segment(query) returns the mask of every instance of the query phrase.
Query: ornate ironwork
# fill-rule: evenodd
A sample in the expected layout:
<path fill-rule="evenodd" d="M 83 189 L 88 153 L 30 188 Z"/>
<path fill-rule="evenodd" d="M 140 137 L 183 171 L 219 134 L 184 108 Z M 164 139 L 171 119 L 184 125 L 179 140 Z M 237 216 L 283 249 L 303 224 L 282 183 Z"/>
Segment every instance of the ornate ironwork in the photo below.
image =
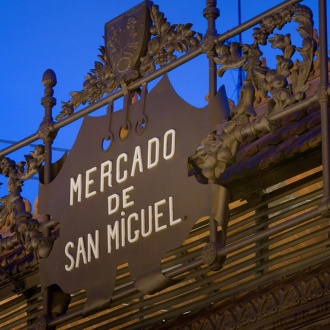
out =
<path fill-rule="evenodd" d="M 152 36 L 148 43 L 148 51 L 146 55 L 141 58 L 141 62 L 140 71 L 142 75 L 155 71 L 156 65 L 161 67 L 171 62 L 177 58 L 175 51 L 180 53 L 187 52 L 195 47 L 199 46 L 202 39 L 202 35 L 192 30 L 191 31 L 192 23 L 182 24 L 175 24 L 171 25 L 160 11 L 158 6 L 154 5 L 151 8 L 150 13 L 153 24 L 150 29 L 150 30 Z"/>
<path fill-rule="evenodd" d="M 230 164 L 234 162 L 236 153 L 242 142 L 247 138 L 252 139 L 263 133 L 270 131 L 274 123 L 269 121 L 268 115 L 279 111 L 288 106 L 304 99 L 309 86 L 307 82 L 313 73 L 313 61 L 317 46 L 314 36 L 312 11 L 307 7 L 301 5 L 287 6 L 284 10 L 267 17 L 260 23 L 260 27 L 255 28 L 253 33 L 254 43 L 250 45 L 234 42 L 227 44 L 216 42 L 215 49 L 218 56 L 213 59 L 219 66 L 218 75 L 222 76 L 227 70 L 242 67 L 246 73 L 246 77 L 240 92 L 240 96 L 237 105 L 232 107 L 230 120 L 222 125 L 218 131 L 220 133 L 211 135 L 204 148 L 198 152 L 196 158 L 200 159 L 202 173 L 209 182 L 216 181 Z M 280 29 L 293 20 L 299 24 L 297 29 L 302 39 L 302 47 L 297 47 L 291 44 L 290 34 L 285 35 L 275 33 L 271 38 L 270 36 L 276 28 Z M 263 54 L 259 46 L 266 45 L 269 40 L 271 47 L 282 51 L 282 55 L 276 56 L 276 69 L 270 69 L 261 57 Z M 268 100 L 266 114 L 257 118 L 254 107 Z M 301 56 L 302 60 L 293 61 L 292 57 L 296 50 Z"/>
<path fill-rule="evenodd" d="M 101 61 L 95 61 L 94 66 L 87 75 L 83 84 L 83 90 L 71 92 L 71 99 L 67 102 L 62 102 L 62 110 L 55 120 L 59 120 L 72 114 L 75 108 L 87 103 L 91 104 L 121 87 L 122 84 L 126 84 L 150 73 L 154 71 L 157 66 L 162 67 L 176 59 L 177 57 L 176 53 L 186 53 L 200 45 L 202 40 L 202 35 L 191 30 L 192 24 L 170 24 L 162 13 L 157 5 L 151 5 L 147 8 L 150 13 L 152 23 L 150 27 L 147 25 L 149 32 L 144 34 L 144 39 L 138 39 L 137 35 L 136 24 L 138 18 L 135 11 L 129 12 L 122 19 L 122 15 L 113 22 L 116 24 L 106 27 L 106 47 L 102 46 L 99 49 L 101 54 L 98 56 Z M 119 33 L 124 33 L 124 37 L 125 41 L 128 45 L 126 50 L 119 50 Z M 118 57 L 122 52 L 126 53 L 124 57 Z M 136 59 L 137 54 L 141 57 Z"/>
<path fill-rule="evenodd" d="M 46 330 L 47 328 L 47 320 L 45 316 L 41 315 L 39 315 L 36 319 L 36 320 L 34 324 L 35 329 L 38 330 Z"/>
<path fill-rule="evenodd" d="M 27 210 L 26 203 L 21 194 L 23 181 L 27 180 L 37 173 L 44 159 L 44 145 L 37 145 L 29 155 L 25 155 L 25 161 L 21 161 L 17 163 L 11 159 L 7 157 L 2 158 L 0 162 L 0 171 L 4 176 L 8 178 L 7 183 L 8 195 L 1 197 L 0 202 L 0 228 L 5 227 L 9 227 L 11 233 L 15 235 L 0 240 L 0 251 L 11 249 L 18 243 L 22 244 L 28 252 L 35 251 L 39 257 L 46 257 L 51 250 L 52 239 L 44 239 L 39 222 L 32 218 L 32 214 Z"/>
<path fill-rule="evenodd" d="M 329 301 L 330 286 L 329 285 L 330 274 L 327 268 L 322 268 L 303 275 L 303 279 L 297 277 L 291 280 L 289 284 L 283 282 L 276 285 L 272 284 L 272 288 L 267 290 L 260 291 L 251 298 L 251 294 L 236 300 L 234 299 L 223 305 L 213 308 L 201 317 L 196 316 L 194 320 L 183 322 L 178 326 L 168 326 L 168 329 L 176 330 L 179 329 L 189 329 L 193 330 L 202 329 L 274 329 L 286 329 L 303 324 L 305 325 L 311 323 L 309 327 L 310 329 L 314 328 L 312 324 L 315 316 L 321 317 L 326 314 L 330 306 Z M 316 323 L 320 328 L 325 328 L 330 322 L 328 320 L 323 324 Z"/>
<path fill-rule="evenodd" d="M 145 53 L 147 40 L 151 37 L 149 32 L 151 23 L 149 9 L 150 3 L 146 1 L 128 11 L 124 14 L 107 23 L 105 26 L 105 50 L 108 63 L 112 70 L 116 78 L 117 85 L 127 84 L 131 81 L 136 79 L 140 76 L 139 72 L 140 58 Z"/>

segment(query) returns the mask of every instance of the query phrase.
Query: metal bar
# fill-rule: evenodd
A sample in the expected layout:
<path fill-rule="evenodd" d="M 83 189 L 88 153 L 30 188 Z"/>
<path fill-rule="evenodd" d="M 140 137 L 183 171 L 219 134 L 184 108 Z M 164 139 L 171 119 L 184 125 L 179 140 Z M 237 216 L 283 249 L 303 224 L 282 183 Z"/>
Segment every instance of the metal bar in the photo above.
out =
<path fill-rule="evenodd" d="M 307 108 L 312 105 L 318 101 L 318 96 L 315 94 L 310 97 L 309 98 L 294 104 L 288 107 L 281 110 L 281 111 L 277 113 L 273 113 L 268 116 L 268 119 L 274 121 L 284 118 L 284 117 L 294 113 L 305 108 Z"/>
<path fill-rule="evenodd" d="M 206 7 L 203 12 L 203 16 L 207 19 L 208 26 L 206 34 L 208 35 L 215 36 L 217 32 L 215 25 L 216 19 L 220 16 L 220 12 L 217 7 L 217 0 L 206 0 Z M 214 46 L 207 55 L 209 60 L 209 100 L 216 94 L 217 90 L 217 85 L 216 64 L 213 59 L 215 55 Z"/>
<path fill-rule="evenodd" d="M 259 240 L 261 240 L 269 236 L 271 236 L 311 219 L 319 216 L 322 211 L 319 207 L 309 211 L 305 213 L 273 227 L 269 228 L 264 231 L 248 237 L 229 245 L 218 251 L 218 256 L 220 257 L 228 254 L 246 246 L 254 243 Z"/>
<path fill-rule="evenodd" d="M 24 292 L 24 285 L 19 281 L 14 278 L 5 268 L 0 265 L 0 272 L 4 274 L 10 281 L 14 286 L 17 292 L 26 296 Z"/>
<path fill-rule="evenodd" d="M 286 247 L 291 247 L 298 244 L 310 239 L 317 237 L 321 235 L 329 234 L 329 228 L 328 226 L 308 234 L 308 237 L 304 236 L 297 239 L 289 242 L 271 250 L 267 254 L 267 256 L 271 256 L 281 251 L 285 250 Z M 291 252 L 285 255 L 285 259 L 286 261 L 293 258 L 298 256 L 305 255 L 306 251 L 309 251 L 311 248 L 316 249 L 323 247 L 325 245 L 329 245 L 328 241 L 324 239 L 324 240 L 316 242 L 310 245 L 306 245 L 304 248 L 295 249 Z M 284 260 L 282 255 L 274 258 L 267 262 L 267 267 L 273 266 Z"/>
<path fill-rule="evenodd" d="M 45 71 L 42 78 L 42 83 L 45 88 L 44 93 L 44 97 L 42 97 L 41 102 L 45 110 L 45 114 L 42 122 L 40 125 L 41 135 L 43 142 L 45 146 L 44 171 L 44 183 L 47 184 L 51 182 L 53 174 L 52 171 L 52 145 L 56 134 L 52 131 L 47 129 L 53 124 L 52 109 L 56 104 L 56 100 L 53 96 L 54 93 L 53 88 L 57 83 L 56 74 L 50 69 Z M 45 288 L 43 292 L 43 314 L 50 318 L 51 312 L 51 288 Z M 48 238 L 51 236 L 51 227 L 44 227 L 44 236 Z M 50 219 L 50 214 L 44 214 L 43 217 L 44 222 L 47 223 Z M 47 134 L 41 134 L 45 127 Z M 47 329 L 51 329 L 49 326 Z"/>
<path fill-rule="evenodd" d="M 67 152 L 71 150 L 69 149 L 56 147 L 52 147 L 52 150 L 54 151 Z M 17 141 L 12 141 L 8 140 L 0 139 L 0 143 L 3 143 L 13 145 L 17 143 Z M 31 147 L 35 147 L 39 145 L 37 144 L 31 144 L 27 146 Z"/>
<path fill-rule="evenodd" d="M 266 242 L 257 247 L 261 249 L 287 239 L 288 238 L 293 236 L 306 230 L 322 224 L 328 220 L 324 218 L 320 218 L 312 222 L 308 222 L 305 224 L 288 231 L 270 239 Z M 296 245 L 306 240 L 325 233 L 329 232 L 329 227 L 323 227 L 323 228 L 303 236 L 294 240 L 295 241 L 290 241 L 279 246 L 273 248 L 263 255 L 268 257 L 276 253 L 286 249 L 293 245 Z M 257 248 L 253 249 L 246 249 L 236 254 L 230 256 L 227 260 L 227 266 L 242 259 L 246 260 L 246 257 L 257 251 Z M 238 271 L 243 268 L 249 265 L 250 261 L 249 259 L 245 264 L 245 261 L 236 264 L 232 267 L 226 267 L 227 275 L 233 272 Z M 260 257 L 253 258 L 256 262 L 260 261 Z M 222 276 L 226 275 L 222 270 L 221 275 Z"/>
<path fill-rule="evenodd" d="M 287 186 L 282 187 L 269 193 L 266 201 L 258 204 L 260 207 L 264 202 L 270 203 L 275 201 L 286 196 L 311 185 L 320 182 L 322 178 L 322 173 L 323 172 L 319 171 L 315 173 L 298 181 L 292 183 Z M 245 204 L 238 208 L 240 212 L 234 212 L 231 216 L 231 221 L 236 219 L 243 215 L 252 211 L 254 211 L 255 207 Z M 237 229 L 239 226 L 239 222 L 229 226 L 230 230 Z"/>
<path fill-rule="evenodd" d="M 281 10 L 289 5 L 292 5 L 300 2 L 304 0 L 288 0 L 276 6 L 275 6 L 268 10 L 243 23 L 239 26 L 219 35 L 217 41 L 220 42 L 224 42 L 229 39 L 235 36 L 236 35 L 241 33 L 258 24 L 264 18 L 277 12 Z"/>
<path fill-rule="evenodd" d="M 317 195 L 320 195 L 319 192 L 315 193 L 314 192 L 307 195 L 307 194 L 300 197 L 276 206 L 271 208 L 268 213 L 263 212 L 261 215 L 256 214 L 243 220 L 242 222 L 242 226 L 246 226 L 250 224 L 250 227 L 243 232 L 240 232 L 229 237 L 228 241 L 238 240 L 243 236 L 252 235 L 255 231 L 259 231 L 262 227 L 268 225 L 277 221 L 283 218 L 287 217 L 304 210 L 310 208 L 315 207 L 320 203 L 321 197 L 317 198 Z M 258 224 L 252 225 L 256 222 L 258 222 L 258 218 L 267 216 L 272 213 L 280 211 L 281 210 L 286 210 L 275 216 L 268 218 L 258 225 Z M 304 198 L 309 199 L 314 198 L 307 202 L 305 202 Z M 294 208 L 290 208 L 290 206 L 295 206 Z M 231 231 L 229 229 L 229 234 Z M 300 203 L 300 205 L 296 204 Z"/>
<path fill-rule="evenodd" d="M 322 153 L 323 175 L 323 182 L 324 200 L 328 201 L 330 194 L 330 179 L 329 175 L 330 167 L 330 140 L 329 117 L 329 99 L 328 88 L 329 90 L 328 81 L 328 60 L 327 31 L 327 13 L 326 0 L 319 0 L 319 20 L 320 42 L 320 83 L 318 93 L 319 101 L 321 108 L 321 118 L 322 140 Z"/>
<path fill-rule="evenodd" d="M 0 151 L 0 158 L 5 157 L 6 155 L 11 153 L 34 142 L 39 139 L 39 137 L 38 133 L 34 133 L 36 134 L 31 135 L 20 141 Z"/>
<path fill-rule="evenodd" d="M 217 7 L 217 0 L 206 0 L 206 7 L 203 12 L 203 16 L 207 19 L 208 26 L 206 34 L 214 37 L 217 33 L 215 24 L 216 20 L 220 15 L 220 11 Z M 210 101 L 215 95 L 217 91 L 217 66 L 214 60 L 215 54 L 214 43 L 212 49 L 209 50 L 207 54 L 208 58 L 209 72 L 209 90 L 208 101 Z M 209 220 L 210 234 L 210 242 L 217 244 L 218 243 L 224 245 L 225 243 L 223 238 L 223 242 L 218 242 L 221 240 L 218 236 L 218 224 L 216 220 L 211 217 Z M 226 189 L 222 189 L 224 194 L 227 193 L 229 194 Z M 226 208 L 228 205 L 221 205 L 222 208 Z M 228 218 L 223 221 L 228 223 Z M 229 200 L 229 196 L 228 198 L 223 200 L 224 201 Z"/>

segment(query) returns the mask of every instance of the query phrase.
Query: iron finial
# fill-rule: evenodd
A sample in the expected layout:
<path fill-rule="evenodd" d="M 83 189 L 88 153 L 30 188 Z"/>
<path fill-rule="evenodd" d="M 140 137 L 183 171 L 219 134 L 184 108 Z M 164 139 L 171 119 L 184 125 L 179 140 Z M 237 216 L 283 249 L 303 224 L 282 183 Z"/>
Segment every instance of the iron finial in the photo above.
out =
<path fill-rule="evenodd" d="M 55 72 L 51 69 L 47 69 L 44 73 L 42 77 L 42 82 L 43 86 L 47 88 L 48 87 L 52 88 L 53 87 L 57 84 L 57 81 Z"/>

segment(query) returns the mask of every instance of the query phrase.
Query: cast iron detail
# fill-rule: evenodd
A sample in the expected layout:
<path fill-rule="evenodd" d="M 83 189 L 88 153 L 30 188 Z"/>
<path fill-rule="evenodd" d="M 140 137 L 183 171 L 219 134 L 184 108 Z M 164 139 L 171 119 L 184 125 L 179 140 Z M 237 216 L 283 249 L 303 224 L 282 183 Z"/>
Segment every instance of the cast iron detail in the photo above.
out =
<path fill-rule="evenodd" d="M 152 72 L 156 69 L 156 65 L 161 67 L 175 60 L 178 57 L 173 53 L 176 51 L 180 53 L 186 52 L 199 46 L 202 39 L 202 35 L 192 30 L 191 31 L 192 23 L 182 24 L 175 24 L 171 25 L 160 11 L 158 5 L 153 5 L 150 12 L 151 17 L 153 24 L 150 29 L 150 32 L 152 36 L 148 43 L 148 50 L 146 56 L 141 58 L 141 62 L 140 71 L 142 75 Z"/>
<path fill-rule="evenodd" d="M 75 91 L 70 93 L 71 99 L 67 102 L 62 102 L 62 109 L 60 113 L 56 118 L 57 121 L 74 113 L 74 108 L 76 108 L 87 103 L 91 104 L 98 100 L 105 94 L 109 94 L 115 90 L 119 87 L 117 83 L 116 78 L 110 66 L 106 62 L 105 49 L 104 45 L 99 48 L 101 54 L 98 56 L 101 61 L 95 61 L 94 66 L 87 75 L 83 84 L 83 91 Z"/>
<path fill-rule="evenodd" d="M 35 329 L 38 330 L 46 330 L 47 328 L 47 320 L 45 316 L 41 315 L 39 315 L 36 319 L 36 320 L 34 324 Z"/>
<path fill-rule="evenodd" d="M 57 134 L 57 132 L 58 131 L 54 130 L 53 123 L 51 120 L 44 119 L 41 123 L 38 130 L 38 135 L 41 140 L 45 142 L 46 141 L 48 140 L 53 141 L 55 138 Z"/>
<path fill-rule="evenodd" d="M 150 11 L 151 23 L 143 40 L 138 40 L 134 32 L 134 27 L 136 24 L 136 17 L 134 13 L 126 19 L 124 25 L 120 25 L 117 21 L 108 29 L 110 36 L 106 38 L 108 46 L 99 48 L 101 54 L 98 56 L 101 61 L 95 61 L 94 66 L 87 75 L 83 84 L 83 90 L 71 92 L 71 99 L 67 102 L 62 102 L 62 110 L 55 120 L 59 120 L 72 114 L 76 108 L 87 103 L 91 104 L 121 87 L 122 84 L 127 84 L 156 70 L 157 66 L 162 67 L 176 59 L 177 57 L 176 53 L 186 53 L 195 48 L 200 46 L 202 39 L 202 35 L 191 30 L 192 24 L 170 24 L 159 9 L 158 5 L 152 5 L 147 9 Z M 141 57 L 134 62 L 132 59 L 139 48 L 136 43 L 142 43 Z M 127 50 L 123 56 L 114 61 L 113 57 L 118 57 L 118 53 L 123 52 L 118 46 L 125 47 Z M 119 35 L 124 31 L 130 31 L 130 33 L 125 33 L 120 42 Z M 210 43 L 204 40 L 204 48 Z M 212 38 L 212 48 L 214 45 L 213 36 Z"/>
<path fill-rule="evenodd" d="M 42 79 L 42 83 L 45 88 L 44 91 L 44 97 L 42 97 L 41 102 L 45 109 L 45 115 L 39 127 L 38 132 L 39 137 L 43 140 L 44 143 L 48 142 L 51 143 L 56 138 L 57 132 L 53 126 L 53 119 L 51 113 L 53 108 L 56 104 L 56 99 L 53 97 L 54 93 L 53 87 L 57 84 L 57 80 L 55 72 L 51 69 L 47 69 L 44 73 Z"/>
<path fill-rule="evenodd" d="M 124 14 L 109 22 L 105 26 L 105 52 L 107 61 L 115 76 L 117 85 L 127 84 L 140 76 L 138 70 L 140 62 L 139 59 L 145 52 L 147 40 L 149 39 L 149 29 L 151 24 L 149 14 L 149 3 L 144 2 Z"/>
<path fill-rule="evenodd" d="M 226 70 L 243 66 L 246 76 L 245 82 L 253 86 L 256 94 L 253 101 L 257 104 L 268 97 L 268 93 L 272 95 L 272 99 L 268 103 L 268 111 L 278 111 L 292 104 L 301 100 L 305 97 L 305 93 L 309 86 L 306 83 L 312 72 L 313 66 L 313 60 L 316 49 L 316 42 L 313 36 L 313 16 L 311 11 L 308 7 L 300 5 L 296 5 L 287 7 L 276 14 L 266 18 L 260 23 L 260 27 L 255 28 L 253 33 L 254 43 L 251 45 L 241 44 L 234 42 L 229 45 L 221 43 L 216 43 L 216 51 L 218 55 L 214 60 L 220 66 L 218 70 L 218 75 L 222 76 Z M 285 35 L 275 33 L 271 38 L 270 36 L 276 28 L 280 29 L 293 20 L 299 24 L 297 29 L 302 39 L 302 48 L 298 47 L 291 44 L 291 37 L 289 33 Z M 270 69 L 261 57 L 263 54 L 258 45 L 266 45 L 268 40 L 271 44 L 271 47 L 280 50 L 282 55 L 276 55 L 276 69 Z M 302 61 L 296 60 L 293 62 L 292 57 L 296 51 L 301 55 Z"/>
<path fill-rule="evenodd" d="M 330 305 L 329 301 L 330 287 L 330 274 L 326 264 L 322 269 L 312 271 L 308 274 L 303 274 L 302 279 L 297 276 L 288 283 L 283 282 L 268 288 L 259 290 L 251 299 L 251 292 L 245 296 L 232 300 L 214 308 L 210 307 L 210 311 L 206 313 L 201 317 L 197 316 L 194 320 L 190 320 L 183 322 L 178 326 L 169 326 L 168 329 L 176 330 L 181 329 L 189 329 L 193 330 L 206 329 L 221 329 L 225 330 L 234 329 L 285 329 L 298 327 L 305 323 L 306 327 L 316 316 L 321 317 L 327 315 Z M 310 330 L 314 326 L 310 324 Z M 326 328 L 321 325 L 320 328 Z"/>
<path fill-rule="evenodd" d="M 217 254 L 217 249 L 214 243 L 208 243 L 204 246 L 202 254 L 203 262 L 208 265 L 212 265 L 216 260 Z"/>
<path fill-rule="evenodd" d="M 221 250 L 224 246 L 222 244 L 218 243 L 210 242 L 205 245 L 202 252 L 202 258 L 205 265 L 211 266 L 212 271 L 217 271 L 221 269 L 225 261 L 226 257 L 224 256 L 219 258 L 217 252 Z"/>
<path fill-rule="evenodd" d="M 219 66 L 218 75 L 222 76 L 227 70 L 241 67 L 246 73 L 246 77 L 240 92 L 240 96 L 237 105 L 231 109 L 231 120 L 222 124 L 217 134 L 210 135 L 204 146 L 195 156 L 195 161 L 201 164 L 202 173 L 208 182 L 215 182 L 230 164 L 234 162 L 236 153 L 242 142 L 248 138 L 253 139 L 262 134 L 269 132 L 276 123 L 269 121 L 268 116 L 304 99 L 309 86 L 307 81 L 313 74 L 313 61 L 317 46 L 314 36 L 312 11 L 307 7 L 301 5 L 289 6 L 277 13 L 266 18 L 260 23 L 260 27 L 255 28 L 253 33 L 254 43 L 250 45 L 234 42 L 227 44 L 216 42 L 215 49 L 218 56 L 213 59 Z M 291 44 L 290 34 L 276 34 L 270 36 L 276 28 L 280 29 L 293 20 L 299 24 L 297 29 L 302 39 L 302 47 L 297 47 Z M 282 55 L 276 55 L 276 69 L 271 69 L 266 66 L 265 60 L 260 58 L 263 54 L 259 46 L 266 45 L 269 40 L 271 47 L 280 50 Z M 267 112 L 263 115 L 256 118 L 255 106 L 267 101 Z M 296 50 L 303 59 L 293 61 L 292 57 Z"/>
<path fill-rule="evenodd" d="M 7 226 L 14 235 L 9 237 L 0 239 L 0 251 L 12 249 L 15 245 L 19 244 L 23 245 L 28 252 L 35 251 L 39 257 L 46 257 L 50 252 L 52 244 L 52 239 L 45 239 L 41 230 L 41 226 L 37 220 L 32 218 L 31 214 L 27 209 L 23 198 L 21 195 L 23 181 L 27 180 L 37 173 L 44 159 L 44 145 L 38 145 L 30 155 L 25 155 L 25 160 L 18 163 L 7 157 L 2 158 L 0 162 L 0 171 L 4 176 L 8 178 L 7 183 L 8 195 L 1 197 L 0 202 L 0 228 Z"/>
<path fill-rule="evenodd" d="M 109 22 L 105 26 L 105 45 L 99 48 L 101 54 L 98 56 L 101 61 L 95 61 L 94 66 L 87 75 L 83 84 L 83 90 L 69 93 L 72 98 L 67 102 L 62 102 L 62 111 L 56 118 L 57 121 L 73 113 L 74 109 L 87 103 L 91 104 L 100 99 L 105 94 L 109 94 L 121 87 L 141 77 L 141 74 L 139 69 L 141 62 L 140 58 L 147 53 L 147 43 L 150 38 L 150 27 L 151 23 L 150 14 L 150 10 L 151 2 L 145 1 Z"/>
<path fill-rule="evenodd" d="M 203 53 L 208 54 L 214 49 L 215 41 L 216 41 L 216 37 L 211 33 L 206 33 L 203 38 L 202 41 L 201 45 Z"/>

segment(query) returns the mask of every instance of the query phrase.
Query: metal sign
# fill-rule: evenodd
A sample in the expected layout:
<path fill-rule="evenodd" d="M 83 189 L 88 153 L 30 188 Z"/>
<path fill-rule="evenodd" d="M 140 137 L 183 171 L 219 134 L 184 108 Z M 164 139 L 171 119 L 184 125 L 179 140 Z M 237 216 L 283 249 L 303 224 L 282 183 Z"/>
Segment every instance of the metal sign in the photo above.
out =
<path fill-rule="evenodd" d="M 147 294 L 153 293 L 171 284 L 170 280 L 163 275 L 160 269 L 160 261 L 166 252 L 181 245 L 198 219 L 211 214 L 212 194 L 219 188 L 215 185 L 205 185 L 198 183 L 195 177 L 188 177 L 188 157 L 193 155 L 201 140 L 214 129 L 219 120 L 220 112 L 208 106 L 202 109 L 195 108 L 183 101 L 175 92 L 165 75 L 158 85 L 145 98 L 131 105 L 128 111 L 122 110 L 100 117 L 86 117 L 74 145 L 61 170 L 54 180 L 48 185 L 40 184 L 40 211 L 60 220 L 60 234 L 49 257 L 40 261 L 40 268 L 43 288 L 56 283 L 67 293 L 86 288 L 87 294 L 86 312 L 106 305 L 110 300 L 114 289 L 117 265 L 127 261 L 134 285 L 141 291 Z M 226 97 L 218 93 L 217 98 L 226 101 Z M 101 146 L 107 139 L 111 146 Z M 144 126 L 139 128 L 143 118 Z"/>

